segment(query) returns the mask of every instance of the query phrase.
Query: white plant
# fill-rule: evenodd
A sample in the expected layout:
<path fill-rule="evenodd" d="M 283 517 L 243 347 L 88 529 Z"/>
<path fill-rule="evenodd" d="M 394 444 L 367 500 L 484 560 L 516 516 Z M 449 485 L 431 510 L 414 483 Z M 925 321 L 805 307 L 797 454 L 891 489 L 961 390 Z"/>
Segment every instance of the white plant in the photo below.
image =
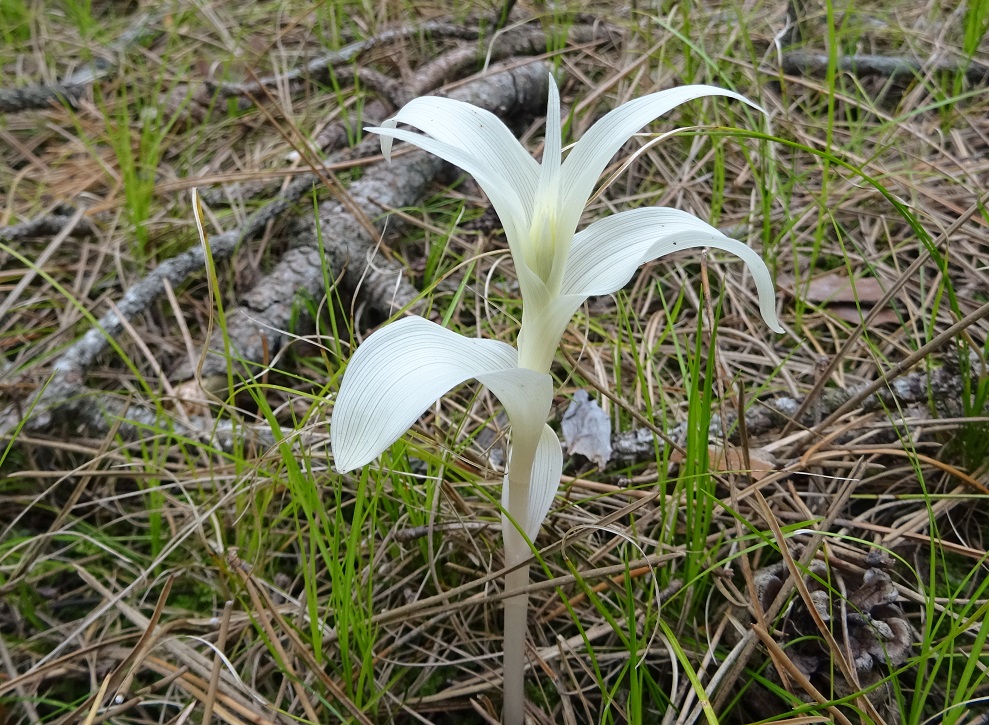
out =
<path fill-rule="evenodd" d="M 683 102 L 705 96 L 726 96 L 754 105 L 738 94 L 712 86 L 693 85 L 659 92 L 628 102 L 604 116 L 562 157 L 559 93 L 551 75 L 542 165 L 535 161 L 496 115 L 466 103 L 435 96 L 412 100 L 381 127 L 366 129 L 382 135 L 382 151 L 389 158 L 393 139 L 409 142 L 471 173 L 488 196 L 504 227 L 521 289 L 523 313 L 517 348 L 499 341 L 468 338 L 419 317 L 407 317 L 379 329 L 360 346 L 348 364 L 332 413 L 331 438 L 335 468 L 343 473 L 368 464 L 394 442 L 444 393 L 473 377 L 491 390 L 504 406 L 512 426 L 508 472 L 502 494 L 505 565 L 514 568 L 505 579 L 508 591 L 528 585 L 530 548 L 558 490 L 564 457 L 556 433 L 546 424 L 555 388 L 549 371 L 568 320 L 589 296 L 610 294 L 624 287 L 641 264 L 675 251 L 698 247 L 713 247 L 733 253 L 745 262 L 755 282 L 762 316 L 772 330 L 782 332 L 776 316 L 773 282 L 765 263 L 753 250 L 686 212 L 668 208 L 637 208 L 603 218 L 576 232 L 581 215 L 604 168 L 624 143 L 644 126 Z M 522 724 L 524 709 L 523 677 L 527 595 L 521 594 L 505 601 L 504 680 L 504 723 Z M 429 135 L 396 128 L 400 122 Z"/>

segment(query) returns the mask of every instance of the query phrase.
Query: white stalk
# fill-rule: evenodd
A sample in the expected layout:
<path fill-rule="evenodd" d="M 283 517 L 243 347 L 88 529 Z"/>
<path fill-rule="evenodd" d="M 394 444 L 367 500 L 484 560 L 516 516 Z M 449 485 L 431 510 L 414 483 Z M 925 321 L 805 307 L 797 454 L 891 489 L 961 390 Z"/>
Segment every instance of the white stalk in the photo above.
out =
<path fill-rule="evenodd" d="M 535 161 L 494 114 L 451 99 L 427 97 L 413 100 L 380 127 L 366 130 L 381 134 L 383 154 L 388 158 L 393 140 L 407 141 L 468 171 L 485 191 L 504 227 L 515 266 L 524 305 L 517 349 L 497 341 L 466 338 L 420 318 L 407 318 L 378 330 L 360 346 L 348 365 L 333 412 L 331 435 L 335 467 L 342 472 L 367 464 L 395 440 L 443 393 L 473 377 L 489 388 L 503 403 L 512 426 L 512 450 L 502 498 L 506 566 L 518 566 L 505 577 L 507 590 L 525 589 L 529 581 L 529 542 L 536 538 L 558 489 L 564 461 L 559 439 L 546 422 L 554 394 L 550 371 L 558 344 L 572 315 L 589 296 L 609 294 L 623 288 L 641 264 L 677 250 L 712 246 L 741 257 L 754 279 L 763 318 L 774 331 L 782 332 L 775 314 L 775 294 L 769 271 L 759 255 L 696 217 L 674 209 L 646 207 L 605 217 L 577 232 L 582 211 L 605 166 L 628 138 L 648 123 L 682 103 L 706 96 L 724 96 L 755 105 L 733 92 L 709 86 L 687 86 L 641 97 L 608 113 L 588 131 L 562 160 L 559 94 L 551 76 L 542 164 Z M 504 723 L 523 725 L 527 593 L 505 600 L 504 677 Z M 402 122 L 424 133 L 396 128 Z"/>
<path fill-rule="evenodd" d="M 530 556 L 530 547 L 523 532 L 531 528 L 531 510 L 536 458 L 549 409 L 548 400 L 544 411 L 534 410 L 530 422 L 538 425 L 513 426 L 508 471 L 504 485 L 507 497 L 503 491 L 503 507 L 509 516 L 503 516 L 503 539 L 505 547 L 505 564 L 509 567 L 519 565 Z M 507 725 L 523 725 L 525 700 L 524 689 L 525 649 L 527 630 L 528 593 L 506 599 L 504 604 L 503 705 L 503 722 Z M 524 564 L 506 575 L 505 586 L 507 591 L 523 588 L 529 584 L 529 564 Z"/>
<path fill-rule="evenodd" d="M 522 725 L 524 717 L 524 677 L 527 628 L 528 594 L 524 593 L 504 600 L 503 709 L 503 722 L 507 725 Z M 508 521 L 503 533 L 506 566 L 511 567 L 519 564 L 529 557 L 529 546 L 512 520 L 521 526 L 527 516 L 535 446 L 527 442 L 523 444 L 513 435 L 512 451 L 506 484 L 509 490 L 508 501 L 508 513 L 512 521 Z M 523 588 L 529 584 L 529 565 L 525 564 L 507 573 L 505 581 L 506 591 Z"/>
<path fill-rule="evenodd" d="M 523 725 L 525 701 L 524 685 L 525 647 L 527 631 L 528 592 L 504 600 L 504 609 L 503 724 L 508 725 Z M 507 574 L 505 580 L 506 590 L 513 590 L 527 586 L 529 582 L 529 564 L 525 564 Z"/>

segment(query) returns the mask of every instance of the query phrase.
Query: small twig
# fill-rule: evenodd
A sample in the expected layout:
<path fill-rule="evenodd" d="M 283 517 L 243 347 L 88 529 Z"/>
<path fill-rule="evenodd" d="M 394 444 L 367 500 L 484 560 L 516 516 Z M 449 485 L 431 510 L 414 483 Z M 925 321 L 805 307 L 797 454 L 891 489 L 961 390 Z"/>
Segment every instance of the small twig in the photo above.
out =
<path fill-rule="evenodd" d="M 497 34 L 486 48 L 479 48 L 477 44 L 462 44 L 427 62 L 419 68 L 404 90 L 366 73 L 362 78 L 365 82 L 371 79 L 373 89 L 389 101 L 374 100 L 364 107 L 361 120 L 364 125 L 374 125 L 384 119 L 391 110 L 387 106 L 399 107 L 413 97 L 431 93 L 439 86 L 472 66 L 477 67 L 486 51 L 488 63 L 519 56 L 534 56 L 544 54 L 547 46 L 547 37 L 541 27 L 525 26 Z M 568 29 L 567 43 L 572 46 L 607 40 L 604 26 L 598 25 L 574 25 Z M 315 145 L 325 151 L 342 143 L 351 129 L 344 120 L 329 125 L 314 138 Z"/>
<path fill-rule="evenodd" d="M 464 45 L 436 58 L 425 65 L 418 71 L 416 77 L 419 85 L 414 95 L 419 95 L 447 80 L 457 73 L 477 63 L 482 56 L 488 64 L 514 57 L 545 55 L 548 41 L 546 32 L 540 27 L 528 25 L 497 33 L 489 42 L 485 48 L 479 49 L 474 45 Z M 568 48 L 594 43 L 602 43 L 610 39 L 613 28 L 600 23 L 588 24 L 576 24 L 567 29 L 566 43 Z"/>
<path fill-rule="evenodd" d="M 16 242 L 35 238 L 51 236 L 59 234 L 67 227 L 72 226 L 67 235 L 73 237 L 81 237 L 93 235 L 93 227 L 85 217 L 73 223 L 76 214 L 65 213 L 60 210 L 16 224 L 0 228 L 0 242 Z"/>
<path fill-rule="evenodd" d="M 98 58 L 78 69 L 61 84 L 38 84 L 9 89 L 0 89 L 0 113 L 16 113 L 31 110 L 39 110 L 48 108 L 55 104 L 66 103 L 73 105 L 86 91 L 94 81 L 108 78 L 117 71 L 119 64 L 104 58 Z M 107 50 L 110 57 L 119 56 L 132 46 L 156 35 L 159 31 L 152 27 L 155 15 L 145 13 L 138 17 L 128 30 L 119 37 Z"/>
<path fill-rule="evenodd" d="M 237 96 L 250 97 L 258 96 L 266 88 L 274 88 L 281 84 L 294 82 L 309 78 L 316 80 L 326 77 L 332 69 L 348 65 L 373 48 L 420 34 L 427 33 L 438 38 L 451 38 L 467 40 L 475 40 L 480 32 L 476 27 L 469 23 L 458 24 L 445 21 L 429 21 L 415 25 L 408 25 L 384 31 L 375 36 L 351 43 L 337 50 L 315 59 L 302 66 L 276 76 L 268 76 L 241 83 L 208 83 L 207 87 L 211 93 L 215 91 L 221 98 Z"/>
<path fill-rule="evenodd" d="M 64 102 L 72 106 L 86 91 L 88 84 L 67 85 L 61 84 L 52 85 L 32 85 L 11 89 L 0 89 L 0 113 L 17 113 L 32 110 L 45 109 Z"/>
<path fill-rule="evenodd" d="M 494 527 L 501 527 L 494 522 L 482 521 L 478 522 L 460 521 L 451 522 L 441 523 L 406 528 L 395 531 L 392 535 L 393 540 L 400 543 L 408 543 L 431 535 L 435 533 L 446 531 L 474 531 Z"/>

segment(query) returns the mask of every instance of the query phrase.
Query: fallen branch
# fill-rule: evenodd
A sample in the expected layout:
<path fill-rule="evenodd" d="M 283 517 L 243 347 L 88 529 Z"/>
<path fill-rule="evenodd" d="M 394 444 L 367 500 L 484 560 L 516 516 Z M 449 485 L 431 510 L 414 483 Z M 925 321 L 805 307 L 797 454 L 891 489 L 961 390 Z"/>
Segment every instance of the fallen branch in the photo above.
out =
<path fill-rule="evenodd" d="M 222 98 L 237 97 L 256 98 L 263 97 L 266 90 L 327 80 L 333 72 L 349 67 L 360 57 L 377 48 L 415 35 L 426 34 L 439 38 L 475 41 L 481 37 L 480 22 L 476 19 L 460 22 L 432 21 L 385 30 L 374 36 L 347 45 L 279 75 L 268 76 L 241 83 L 206 83 L 208 95 L 218 94 Z M 496 33 L 487 44 L 479 49 L 476 44 L 461 47 L 465 59 L 449 63 L 449 72 L 454 72 L 465 64 L 485 58 L 490 62 L 514 56 L 543 54 L 547 51 L 546 34 L 540 26 L 525 25 Z M 603 26 L 595 17 L 584 24 L 576 24 L 568 29 L 568 43 L 572 45 L 604 39 Z M 429 88 L 439 83 L 437 79 L 418 74 Z M 416 95 L 410 92 L 409 97 Z"/>
<path fill-rule="evenodd" d="M 368 68 L 358 68 L 356 72 L 361 81 L 380 97 L 364 104 L 359 117 L 343 119 L 328 124 L 313 136 L 312 147 L 326 153 L 336 152 L 351 138 L 360 133 L 362 127 L 379 124 L 398 108 L 413 98 L 433 92 L 439 86 L 478 64 L 482 60 L 489 63 L 498 62 L 508 58 L 543 54 L 547 45 L 547 35 L 540 27 L 524 26 L 498 34 L 484 49 L 474 44 L 460 44 L 421 66 L 409 82 L 400 83 Z M 202 191 L 202 199 L 212 205 L 227 204 L 227 194 L 244 201 L 274 194 L 279 182 L 257 181 L 230 185 L 223 189 Z M 599 23 L 570 26 L 566 44 L 571 47 L 608 41 L 613 31 Z M 379 153 L 379 141 L 370 137 L 352 148 L 340 150 L 334 161 L 356 159 Z"/>
<path fill-rule="evenodd" d="M 375 48 L 420 34 L 428 34 L 438 38 L 453 38 L 465 40 L 476 40 L 480 32 L 476 24 L 441 21 L 428 21 L 423 23 L 386 30 L 363 40 L 354 42 L 311 61 L 300 67 L 292 69 L 280 75 L 268 76 L 241 83 L 224 83 L 207 82 L 206 87 L 209 95 L 218 94 L 220 98 L 239 97 L 264 97 L 265 90 L 302 81 L 317 82 L 327 79 L 332 71 L 351 64 L 362 55 Z"/>
<path fill-rule="evenodd" d="M 95 59 L 77 70 L 60 84 L 36 84 L 10 89 L 0 89 L 0 113 L 16 113 L 31 110 L 42 110 L 58 104 L 67 103 L 72 106 L 86 91 L 94 81 L 108 78 L 117 71 L 119 64 L 104 57 Z M 142 14 L 130 28 L 107 49 L 106 55 L 112 58 L 119 56 L 131 46 L 155 36 L 159 31 L 153 28 L 154 15 Z"/>
<path fill-rule="evenodd" d="M 388 317 L 401 308 L 412 306 L 420 292 L 406 280 L 403 268 L 375 253 L 377 242 L 337 200 L 320 203 L 318 217 L 302 216 L 288 233 L 294 244 L 272 271 L 244 297 L 240 305 L 227 315 L 225 334 L 215 334 L 204 360 L 182 366 L 175 379 L 189 378 L 195 373 L 202 378 L 225 376 L 229 363 L 226 351 L 232 347 L 233 358 L 257 368 L 268 363 L 272 354 L 284 345 L 292 319 L 294 302 L 303 293 L 320 299 L 326 292 L 327 273 L 332 279 L 342 274 L 342 284 L 348 293 L 359 289 L 360 296 L 380 317 Z M 401 221 L 388 216 L 390 209 L 408 206 L 419 201 L 429 183 L 446 164 L 430 154 L 415 152 L 399 157 L 391 164 L 373 168 L 347 190 L 350 197 L 381 230 L 387 220 L 393 230 Z M 489 75 L 454 91 L 450 96 L 504 115 L 535 112 L 545 103 L 547 68 L 540 62 Z"/>
<path fill-rule="evenodd" d="M 920 78 L 935 73 L 963 74 L 972 85 L 984 85 L 989 83 L 989 66 L 983 63 L 962 58 L 956 59 L 922 60 L 910 57 L 896 56 L 864 55 L 839 56 L 837 60 L 837 70 L 861 76 L 873 75 L 891 78 L 898 78 L 906 76 Z M 802 51 L 787 51 L 782 54 L 782 70 L 789 74 L 821 75 L 828 70 L 829 59 L 827 54 Z"/>
<path fill-rule="evenodd" d="M 315 135 L 312 146 L 325 152 L 338 148 L 350 137 L 358 135 L 362 126 L 376 125 L 396 109 L 415 97 L 429 93 L 444 83 L 479 65 L 481 61 L 492 63 L 511 58 L 544 54 L 549 39 L 541 27 L 523 26 L 498 34 L 484 48 L 474 44 L 460 44 L 420 67 L 410 82 L 401 83 L 367 68 L 357 69 L 357 77 L 368 87 L 376 92 L 380 98 L 367 103 L 357 118 L 340 120 L 328 125 Z M 609 39 L 608 29 L 601 24 L 591 25 L 572 25 L 567 32 L 567 46 L 572 47 L 603 42 Z"/>
<path fill-rule="evenodd" d="M 16 224 L 0 228 L 0 242 L 15 242 L 30 239 L 57 235 L 74 220 L 74 214 L 63 207 L 50 213 Z M 93 229 L 87 218 L 83 217 L 76 222 L 67 235 L 74 237 L 81 237 L 93 235 Z"/>
<path fill-rule="evenodd" d="M 911 405 L 927 405 L 933 401 L 942 404 L 953 402 L 959 405 L 965 386 L 964 378 L 956 362 L 929 370 L 920 370 L 889 381 L 887 385 L 863 398 L 859 404 L 860 409 L 866 413 L 887 410 L 895 411 Z M 753 402 L 745 414 L 745 426 L 749 436 L 760 436 L 781 430 L 799 414 L 803 401 L 789 396 Z M 667 444 L 647 428 L 638 428 L 625 432 L 615 433 L 612 437 L 613 461 L 625 465 L 655 460 L 659 450 L 660 455 Z M 833 388 L 825 389 L 813 406 L 803 414 L 797 424 L 808 428 L 816 425 L 874 384 L 865 383 L 844 390 Z M 724 417 L 712 415 L 708 435 L 711 442 L 727 440 L 737 441 L 737 415 L 732 414 Z M 667 439 L 682 445 L 686 437 L 687 423 L 680 423 L 667 432 Z M 973 360 L 970 373 L 976 383 L 982 370 L 981 364 Z M 960 415 L 962 411 L 945 411 L 950 415 Z"/>
<path fill-rule="evenodd" d="M 54 363 L 51 378 L 41 391 L 23 406 L 11 405 L 0 411 L 0 436 L 7 435 L 21 424 L 23 415 L 31 410 L 31 418 L 25 422 L 27 430 L 43 430 L 51 425 L 53 412 L 70 403 L 69 411 L 78 413 L 82 400 L 91 400 L 98 409 L 102 403 L 97 396 L 88 395 L 84 383 L 84 373 L 109 346 L 110 341 L 120 336 L 124 329 L 124 320 L 130 320 L 143 311 L 164 292 L 166 283 L 176 287 L 193 273 L 204 269 L 206 257 L 202 246 L 196 246 L 162 263 L 126 292 L 113 308 L 102 316 L 93 327 L 67 349 Z M 210 253 L 214 261 L 221 261 L 229 257 L 240 242 L 253 237 L 264 229 L 268 222 L 278 216 L 311 188 L 311 182 L 307 185 L 294 184 L 282 195 L 252 214 L 243 227 L 210 238 Z M 82 416 L 90 421 L 99 419 L 103 411 L 96 409 Z"/>
<path fill-rule="evenodd" d="M 237 340 L 236 353 L 242 360 L 259 362 L 280 346 L 284 330 L 289 326 L 293 303 L 298 293 L 325 294 L 324 261 L 336 272 L 343 271 L 343 282 L 351 291 L 360 285 L 365 296 L 391 309 L 405 305 L 419 293 L 406 282 L 402 286 L 397 265 L 369 268 L 369 258 L 376 241 L 339 200 L 321 203 L 317 220 L 307 214 L 291 233 L 295 243 L 269 277 L 269 282 L 248 294 L 242 306 L 232 311 L 227 321 L 230 340 Z M 162 263 L 123 295 L 116 305 L 55 361 L 51 380 L 29 403 L 0 410 L 0 435 L 7 435 L 21 424 L 23 414 L 32 411 L 25 425 L 28 430 L 46 429 L 53 423 L 53 413 L 71 413 L 83 422 L 106 430 L 109 420 L 123 415 L 103 397 L 85 389 L 84 373 L 125 329 L 125 322 L 148 308 L 164 291 L 166 282 L 176 287 L 190 275 L 205 268 L 206 255 L 201 245 Z M 444 162 L 420 152 L 399 157 L 392 165 L 371 170 L 349 189 L 349 198 L 370 216 L 379 217 L 379 228 L 386 210 L 414 203 Z M 522 112 L 535 109 L 545 103 L 547 69 L 538 63 L 487 76 L 457 91 L 456 97 L 501 112 Z M 314 188 L 311 175 L 297 180 L 278 198 L 253 214 L 241 228 L 209 237 L 210 253 L 215 263 L 230 257 L 240 242 L 255 236 L 273 219 Z M 201 371 L 204 376 L 226 369 L 227 359 L 207 356 Z M 134 407 L 124 411 L 132 420 L 141 415 Z"/>

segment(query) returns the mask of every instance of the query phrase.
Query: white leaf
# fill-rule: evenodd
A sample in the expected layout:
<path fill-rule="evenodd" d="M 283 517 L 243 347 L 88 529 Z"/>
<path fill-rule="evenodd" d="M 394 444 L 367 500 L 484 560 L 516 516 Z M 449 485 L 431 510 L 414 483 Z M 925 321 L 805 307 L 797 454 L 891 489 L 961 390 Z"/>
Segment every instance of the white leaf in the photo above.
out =
<path fill-rule="evenodd" d="M 391 119 L 383 125 L 393 129 L 396 123 L 404 123 L 414 127 L 441 142 L 460 149 L 490 168 L 495 176 L 501 177 L 507 185 L 517 193 L 526 209 L 530 209 L 536 191 L 539 175 L 538 165 L 505 125 L 495 114 L 471 104 L 447 98 L 428 96 L 415 99 L 407 104 Z M 382 134 L 382 150 L 387 156 L 392 139 Z M 560 103 L 557 96 L 557 110 Z M 378 128 L 368 130 L 378 132 Z"/>
<path fill-rule="evenodd" d="M 357 349 L 347 368 L 333 409 L 330 432 L 335 468 L 342 473 L 367 464 L 401 436 L 435 400 L 454 387 L 469 379 L 517 369 L 517 351 L 509 345 L 498 341 L 467 338 L 422 318 L 408 317 L 385 326 L 373 334 Z M 507 378 L 495 376 L 500 389 L 510 387 Z"/>
<path fill-rule="evenodd" d="M 504 228 L 514 259 L 520 259 L 522 255 L 522 246 L 527 238 L 534 193 L 523 196 L 522 190 L 513 186 L 516 179 L 525 175 L 520 167 L 508 172 L 508 162 L 497 154 L 523 149 L 515 139 L 511 138 L 513 146 L 504 143 L 496 147 L 466 150 L 458 145 L 449 144 L 431 137 L 406 130 L 386 127 L 369 127 L 366 131 L 377 133 L 386 138 L 392 138 L 408 142 L 457 166 L 472 175 L 489 198 Z M 526 154 L 526 158 L 536 167 L 536 162 Z M 538 174 L 538 169 L 532 168 L 533 177 Z"/>
<path fill-rule="evenodd" d="M 565 295 L 590 296 L 608 294 L 623 288 L 640 265 L 673 252 L 691 248 L 712 247 L 735 254 L 745 262 L 754 279 L 758 293 L 761 313 L 769 328 L 782 333 L 775 311 L 775 291 L 770 273 L 762 258 L 747 245 L 727 237 L 698 218 L 679 210 L 656 207 L 647 207 L 627 211 L 601 219 L 575 235 L 561 291 Z"/>
<path fill-rule="evenodd" d="M 546 117 L 544 143 L 539 179 L 539 186 L 544 189 L 548 188 L 553 183 L 561 168 L 561 154 L 562 132 L 560 114 L 560 100 L 558 88 L 554 77 L 550 74 L 547 112 Z"/>
<path fill-rule="evenodd" d="M 535 455 L 525 515 L 523 520 L 515 520 L 529 539 L 534 541 L 558 491 L 563 467 L 563 453 L 557 434 L 548 425 L 543 424 Z M 516 503 L 509 501 L 510 487 L 506 476 L 502 497 L 502 508 L 508 512 Z M 518 537 L 510 535 L 515 526 L 503 514 L 503 531 L 507 545 Z"/>
<path fill-rule="evenodd" d="M 688 85 L 651 94 L 628 102 L 611 111 L 592 126 L 575 145 L 568 155 L 562 169 L 562 199 L 574 202 L 565 207 L 569 217 L 565 222 L 572 229 L 576 228 L 580 214 L 600 176 L 611 159 L 626 142 L 645 125 L 685 102 L 707 96 L 724 96 L 739 100 L 757 109 L 762 110 L 743 96 L 718 87 L 702 85 Z"/>

